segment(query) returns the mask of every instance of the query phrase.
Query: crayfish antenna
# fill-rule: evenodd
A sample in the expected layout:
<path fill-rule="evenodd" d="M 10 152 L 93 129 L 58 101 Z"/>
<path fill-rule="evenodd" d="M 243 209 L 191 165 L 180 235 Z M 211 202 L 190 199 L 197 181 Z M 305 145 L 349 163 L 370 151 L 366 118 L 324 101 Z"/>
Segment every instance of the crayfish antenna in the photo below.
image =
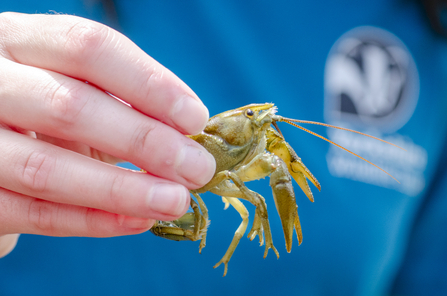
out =
<path fill-rule="evenodd" d="M 388 175 L 400 184 L 400 183 L 396 178 L 386 171 L 380 167 L 368 160 L 353 152 L 334 142 L 316 133 L 297 124 L 294 122 L 319 125 L 333 128 L 347 131 L 355 133 L 375 139 L 406 151 L 406 150 L 399 146 L 384 140 L 364 133 L 349 129 L 328 124 L 318 122 L 302 120 L 291 119 L 282 117 L 281 120 L 302 130 L 307 132 L 328 142 L 361 159 L 377 168 Z"/>
<path fill-rule="evenodd" d="M 323 126 L 337 129 L 351 132 L 359 134 L 364 136 L 369 137 L 374 139 L 385 143 L 396 147 L 405 151 L 407 151 L 405 149 L 397 145 L 374 136 L 370 135 L 354 130 L 337 126 L 332 125 L 324 123 L 318 122 L 313 121 L 301 120 L 286 118 L 282 118 L 283 120 L 284 121 L 292 125 L 294 125 L 294 124 L 290 122 L 296 122 L 300 123 L 309 124 L 319 125 Z"/>
<path fill-rule="evenodd" d="M 273 120 L 272 124 L 278 132 L 283 139 L 284 139 L 284 137 L 276 122 L 274 121 Z"/>

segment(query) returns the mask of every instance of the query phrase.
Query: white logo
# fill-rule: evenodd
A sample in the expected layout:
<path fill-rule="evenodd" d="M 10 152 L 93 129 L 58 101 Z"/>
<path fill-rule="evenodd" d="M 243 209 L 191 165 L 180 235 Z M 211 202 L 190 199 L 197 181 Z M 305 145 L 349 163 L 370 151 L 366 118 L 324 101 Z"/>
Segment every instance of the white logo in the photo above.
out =
<path fill-rule="evenodd" d="M 336 131 L 327 131 L 330 139 L 359 154 L 385 169 L 400 181 L 400 185 L 385 174 L 367 163 L 348 155 L 335 147 L 330 148 L 327 157 L 329 170 L 333 175 L 395 189 L 410 195 L 416 195 L 425 187 L 425 181 L 423 175 L 427 161 L 427 155 L 425 149 L 415 144 L 407 137 L 397 134 L 396 131 L 406 124 L 411 117 L 416 107 L 419 94 L 419 79 L 415 62 L 405 45 L 395 36 L 389 32 L 375 27 L 358 27 L 342 35 L 333 46 L 327 58 L 325 70 L 325 120 L 331 124 L 348 127 L 377 136 L 403 147 L 406 151 L 354 134 Z"/>
<path fill-rule="evenodd" d="M 404 125 L 410 118 L 416 106 L 419 92 L 419 80 L 417 70 L 411 55 L 403 43 L 395 36 L 384 30 L 372 27 L 360 27 L 352 30 L 342 36 L 332 48 L 327 60 L 325 72 L 325 100 L 326 110 L 325 117 L 327 121 L 343 121 L 350 122 L 359 127 L 375 127 L 384 132 L 394 132 Z"/>

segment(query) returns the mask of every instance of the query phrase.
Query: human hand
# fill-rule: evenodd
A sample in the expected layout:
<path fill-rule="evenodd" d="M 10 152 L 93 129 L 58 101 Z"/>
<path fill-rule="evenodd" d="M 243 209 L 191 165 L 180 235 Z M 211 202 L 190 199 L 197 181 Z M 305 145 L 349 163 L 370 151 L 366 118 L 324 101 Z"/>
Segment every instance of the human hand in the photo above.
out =
<path fill-rule="evenodd" d="M 78 17 L 62 15 L 29 15 L 13 13 L 0 13 L 0 235 L 26 233 L 56 236 L 78 236 L 105 237 L 140 233 L 149 229 L 156 220 L 173 220 L 183 215 L 189 206 L 189 189 L 199 188 L 211 179 L 215 170 L 214 158 L 201 146 L 183 135 L 200 133 L 208 119 L 208 111 L 195 94 L 177 77 L 146 54 L 123 35 L 103 25 Z M 112 165 L 121 159 L 128 161 L 146 170 L 149 174 L 123 169 Z M 107 94 L 103 89 L 132 106 L 126 105 Z"/>

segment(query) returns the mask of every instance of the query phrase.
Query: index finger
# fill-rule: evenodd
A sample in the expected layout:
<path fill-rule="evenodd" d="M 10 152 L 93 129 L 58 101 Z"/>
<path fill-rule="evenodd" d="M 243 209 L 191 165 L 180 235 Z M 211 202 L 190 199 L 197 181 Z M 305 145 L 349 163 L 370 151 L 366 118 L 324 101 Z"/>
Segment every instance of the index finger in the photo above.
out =
<path fill-rule="evenodd" d="M 124 35 L 104 25 L 79 17 L 63 15 L 31 15 L 12 13 L 1 13 L 0 18 L 0 38 L 6 57 L 16 62 L 57 72 L 80 79 L 86 80 L 113 94 L 128 103 L 141 112 L 165 123 L 185 134 L 198 134 L 205 126 L 209 116 L 208 110 L 193 91 L 175 75 L 148 55 Z"/>

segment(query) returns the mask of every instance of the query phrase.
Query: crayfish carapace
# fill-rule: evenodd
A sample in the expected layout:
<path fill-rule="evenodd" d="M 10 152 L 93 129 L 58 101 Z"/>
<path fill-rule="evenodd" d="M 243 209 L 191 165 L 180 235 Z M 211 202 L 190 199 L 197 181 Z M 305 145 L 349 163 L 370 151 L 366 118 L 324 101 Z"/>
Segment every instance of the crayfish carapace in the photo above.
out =
<path fill-rule="evenodd" d="M 286 142 L 277 126 L 277 122 L 287 122 L 326 140 L 344 149 L 344 148 L 298 125 L 293 122 L 309 123 L 313 122 L 289 119 L 275 114 L 277 110 L 273 103 L 253 104 L 236 109 L 224 112 L 211 118 L 202 133 L 189 137 L 205 147 L 214 157 L 216 161 L 216 172 L 211 181 L 202 188 L 190 191 L 197 201 L 191 200 L 192 213 L 187 213 L 178 220 L 170 221 L 157 221 L 150 231 L 157 235 L 173 240 L 200 240 L 199 253 L 206 244 L 207 228 L 209 224 L 207 209 L 199 194 L 209 191 L 222 197 L 226 208 L 231 204 L 242 217 L 242 222 L 236 232 L 230 245 L 222 259 L 213 267 L 217 268 L 223 262 L 225 266 L 224 275 L 226 275 L 229 261 L 248 225 L 248 211 L 239 199 L 247 200 L 256 207 L 253 224 L 248 236 L 252 240 L 259 235 L 260 244 L 263 245 L 265 235 L 265 246 L 264 259 L 269 249 L 273 249 L 279 259 L 279 254 L 273 244 L 265 200 L 261 195 L 247 188 L 243 182 L 260 179 L 269 176 L 275 202 L 281 221 L 285 238 L 286 248 L 289 253 L 292 247 L 293 230 L 295 230 L 300 245 L 302 241 L 302 232 L 291 177 L 295 180 L 309 199 L 313 202 L 313 196 L 306 178 L 311 181 L 320 191 L 320 184 L 302 162 L 290 145 Z"/>

